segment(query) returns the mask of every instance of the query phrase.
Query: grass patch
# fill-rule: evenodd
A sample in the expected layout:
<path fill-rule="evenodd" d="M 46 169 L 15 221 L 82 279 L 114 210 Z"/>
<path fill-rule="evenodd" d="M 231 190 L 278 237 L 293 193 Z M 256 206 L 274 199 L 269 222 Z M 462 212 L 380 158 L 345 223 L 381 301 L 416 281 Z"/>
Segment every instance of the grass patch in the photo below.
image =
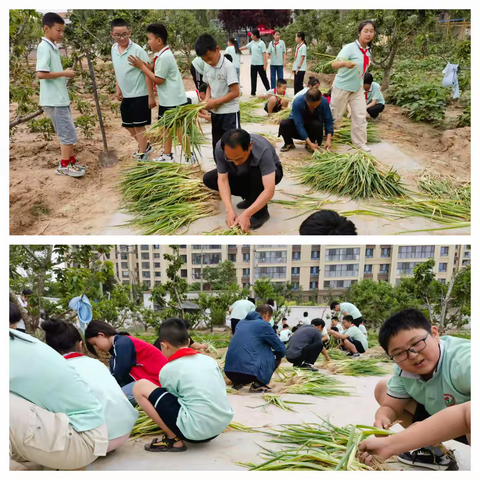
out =
<path fill-rule="evenodd" d="M 42 201 L 36 201 L 30 208 L 29 210 L 31 215 L 35 217 L 39 217 L 42 216 L 47 215 L 51 212 L 50 211 L 47 205 Z"/>

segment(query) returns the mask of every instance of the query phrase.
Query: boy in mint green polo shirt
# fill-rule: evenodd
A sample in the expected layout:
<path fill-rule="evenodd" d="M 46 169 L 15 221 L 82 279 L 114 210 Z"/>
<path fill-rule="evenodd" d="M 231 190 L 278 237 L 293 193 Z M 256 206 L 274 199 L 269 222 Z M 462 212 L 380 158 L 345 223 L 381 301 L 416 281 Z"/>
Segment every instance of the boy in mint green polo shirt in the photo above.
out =
<path fill-rule="evenodd" d="M 379 84 L 373 81 L 373 76 L 367 72 L 364 76 L 364 85 L 366 106 L 366 110 L 369 116 L 373 119 L 377 119 L 385 107 L 385 101 Z"/>
<path fill-rule="evenodd" d="M 327 332 L 336 339 L 340 340 L 340 344 L 344 349 L 348 351 L 348 355 L 354 357 L 358 357 L 368 349 L 368 341 L 366 337 L 354 323 L 354 318 L 350 315 L 343 315 L 343 332 L 340 333 L 331 329 Z"/>
<path fill-rule="evenodd" d="M 395 314 L 384 323 L 379 332 L 379 343 L 396 364 L 394 374 L 388 381 L 382 380 L 375 389 L 375 396 L 380 406 L 375 416 L 375 426 L 386 429 L 397 420 L 401 420 L 404 429 L 414 423 L 422 421 L 446 408 L 471 401 L 471 341 L 448 336 L 440 337 L 437 327 L 432 325 L 419 310 L 409 309 Z M 404 463 L 436 470 L 458 470 L 458 465 L 452 456 L 444 455 L 439 448 L 427 447 L 399 455 L 398 460 Z M 459 437 L 454 440 L 469 444 L 465 437 Z"/>
<path fill-rule="evenodd" d="M 148 43 L 150 47 L 156 54 L 153 64 L 153 68 L 148 65 L 141 59 L 134 55 L 130 55 L 128 59 L 132 66 L 141 69 L 145 76 L 157 86 L 157 91 L 159 103 L 158 119 L 162 118 L 166 111 L 187 104 L 187 98 L 182 78 L 173 54 L 167 43 L 168 37 L 168 33 L 164 25 L 155 23 L 147 26 Z M 173 139 L 171 136 L 164 144 L 164 150 L 159 157 L 152 159 L 156 162 L 171 162 L 175 159 L 172 150 L 172 143 Z M 194 162 L 193 155 L 192 158 L 185 158 L 186 162 Z"/>
<path fill-rule="evenodd" d="M 140 406 L 165 433 L 162 439 L 155 439 L 144 447 L 147 451 L 158 452 L 178 452 L 187 450 L 184 442 L 195 443 L 207 442 L 218 436 L 229 424 L 233 417 L 234 413 L 227 399 L 226 388 L 222 373 L 214 360 L 188 347 L 189 341 L 188 331 L 183 320 L 175 318 L 169 318 L 160 325 L 159 336 L 162 352 L 170 361 L 160 370 L 160 387 L 145 379 L 137 381 L 133 389 L 134 396 Z"/>
<path fill-rule="evenodd" d="M 284 68 L 286 68 L 286 49 L 285 42 L 280 39 L 280 31 L 275 29 L 273 40 L 269 44 L 267 51 L 270 61 L 271 84 L 271 88 L 275 90 L 277 83 L 276 84 L 277 76 L 279 80 L 280 79 L 284 79 Z"/>
<path fill-rule="evenodd" d="M 255 28 L 251 30 L 251 37 L 252 41 L 245 46 L 240 48 L 240 50 L 249 50 L 251 54 L 251 96 L 256 96 L 257 79 L 257 75 L 259 75 L 267 92 L 270 88 L 269 82 L 266 75 L 267 65 L 267 51 L 265 43 L 261 40 L 259 30 Z"/>
<path fill-rule="evenodd" d="M 125 19 L 116 19 L 111 22 L 111 36 L 116 42 L 112 47 L 111 52 L 116 78 L 116 96 L 121 103 L 120 110 L 122 117 L 122 125 L 138 143 L 138 151 L 132 156 L 140 161 L 147 161 L 153 149 L 144 136 L 145 127 L 151 124 L 151 109 L 156 106 L 152 82 L 144 75 L 142 71 L 132 66 L 127 59 L 132 54 L 148 64 L 150 59 L 144 49 L 130 39 L 131 31 Z"/>
<path fill-rule="evenodd" d="M 49 12 L 42 17 L 42 25 L 45 35 L 37 48 L 36 76 L 40 81 L 40 105 L 45 113 L 51 120 L 60 143 L 61 151 L 61 159 L 56 170 L 56 174 L 77 177 L 81 177 L 85 174 L 86 168 L 77 164 L 74 154 L 74 146 L 78 141 L 75 127 L 70 110 L 70 100 L 67 88 L 67 79 L 75 77 L 75 72 L 69 68 L 64 70 L 58 48 L 55 43 L 61 40 L 64 34 L 65 22 L 58 14 Z"/>

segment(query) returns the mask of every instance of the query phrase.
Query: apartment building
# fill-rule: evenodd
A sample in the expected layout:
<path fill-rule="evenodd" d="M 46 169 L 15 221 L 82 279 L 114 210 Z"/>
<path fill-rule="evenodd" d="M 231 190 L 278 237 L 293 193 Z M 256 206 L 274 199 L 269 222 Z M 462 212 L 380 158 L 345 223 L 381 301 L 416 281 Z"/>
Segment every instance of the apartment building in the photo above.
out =
<path fill-rule="evenodd" d="M 416 265 L 434 257 L 436 277 L 442 282 L 448 281 L 454 271 L 471 263 L 471 250 L 469 245 L 362 245 L 345 245 L 341 246 L 327 245 L 180 245 L 180 252 L 184 265 L 179 274 L 191 284 L 202 281 L 204 267 L 218 265 L 221 261 L 229 260 L 235 264 L 238 284 L 247 287 L 260 278 L 268 278 L 277 283 L 291 282 L 294 289 L 306 300 L 315 298 L 321 302 L 327 294 L 341 294 L 351 285 L 363 279 L 372 279 L 376 281 L 387 281 L 396 286 L 402 277 L 412 276 Z M 145 283 L 147 287 L 152 288 L 166 279 L 166 269 L 169 263 L 162 258 L 165 253 L 172 253 L 170 247 L 163 245 L 119 245 L 112 248 L 109 258 L 115 265 L 115 271 L 121 281 L 126 284 Z"/>

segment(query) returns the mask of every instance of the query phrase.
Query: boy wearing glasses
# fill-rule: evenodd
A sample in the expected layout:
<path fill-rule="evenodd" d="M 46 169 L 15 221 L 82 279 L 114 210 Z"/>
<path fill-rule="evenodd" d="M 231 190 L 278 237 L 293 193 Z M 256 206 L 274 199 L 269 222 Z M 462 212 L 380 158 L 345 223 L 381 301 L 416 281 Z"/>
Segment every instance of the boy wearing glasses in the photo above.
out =
<path fill-rule="evenodd" d="M 112 47 L 111 54 L 116 77 L 116 97 L 121 103 L 120 109 L 122 118 L 122 125 L 138 143 L 138 151 L 132 156 L 140 162 L 149 160 L 149 153 L 153 152 L 153 148 L 144 136 L 145 127 L 151 124 L 151 111 L 156 105 L 152 83 L 141 70 L 132 66 L 127 59 L 131 54 L 148 64 L 150 59 L 144 49 L 130 39 L 131 31 L 126 21 L 122 19 L 116 19 L 111 22 L 111 36 L 116 42 Z"/>
<path fill-rule="evenodd" d="M 379 381 L 375 390 L 375 397 L 380 406 L 376 413 L 374 425 L 380 428 L 386 428 L 399 419 L 405 428 L 424 420 L 448 407 L 470 402 L 471 396 L 471 344 L 470 340 L 446 336 L 440 337 L 437 327 L 431 325 L 419 310 L 409 309 L 395 314 L 384 323 L 379 333 L 379 343 L 396 364 L 394 375 L 388 380 Z M 428 468 L 434 470 L 459 470 L 454 456 L 445 454 L 437 447 L 427 446 L 416 450 L 398 455 L 398 460 L 406 464 Z M 466 435 L 454 439 L 468 445 Z"/>

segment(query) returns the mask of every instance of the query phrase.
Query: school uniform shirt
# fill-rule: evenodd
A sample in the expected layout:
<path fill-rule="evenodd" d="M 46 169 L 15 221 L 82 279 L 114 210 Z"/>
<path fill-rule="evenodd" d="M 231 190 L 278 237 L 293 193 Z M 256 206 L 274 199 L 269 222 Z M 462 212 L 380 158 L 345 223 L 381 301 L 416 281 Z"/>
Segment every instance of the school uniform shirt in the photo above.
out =
<path fill-rule="evenodd" d="M 306 71 L 307 67 L 307 48 L 305 43 L 304 42 L 301 44 L 297 45 L 295 52 L 294 65 L 293 63 L 292 71 L 296 71 L 298 67 L 303 56 L 305 57 L 301 66 L 300 67 L 299 71 Z"/>
<path fill-rule="evenodd" d="M 352 325 L 352 326 L 343 332 L 343 334 L 347 335 L 353 339 L 359 341 L 362 345 L 365 351 L 368 349 L 368 342 L 366 336 L 361 332 L 359 328 L 354 325 Z"/>
<path fill-rule="evenodd" d="M 245 318 L 251 312 L 255 310 L 255 305 L 247 299 L 242 299 L 244 300 L 239 300 L 234 303 L 232 307 L 231 318 L 241 320 Z"/>
<path fill-rule="evenodd" d="M 356 319 L 361 317 L 362 315 L 358 308 L 354 305 L 350 303 L 346 302 L 342 302 L 344 303 L 340 303 L 340 311 L 344 317 L 346 311 L 348 315 L 351 315 L 353 319 Z"/>
<path fill-rule="evenodd" d="M 132 66 L 128 61 L 128 57 L 131 55 L 138 57 L 144 62 L 149 63 L 149 58 L 147 53 L 142 47 L 130 40 L 129 45 L 122 54 L 120 51 L 118 43 L 114 44 L 111 49 L 112 61 L 114 68 L 117 82 L 124 98 L 134 98 L 148 95 L 148 91 L 145 74 L 139 69 Z"/>
<path fill-rule="evenodd" d="M 395 365 L 394 375 L 387 381 L 387 394 L 393 398 L 406 399 L 412 398 L 418 403 L 423 405 L 428 413 L 432 415 L 448 407 L 471 401 L 471 340 L 447 336 L 442 336 L 439 343 L 440 355 L 438 364 L 431 379 L 426 381 L 419 375 L 402 370 L 400 364 Z M 433 340 L 428 336 L 427 342 Z"/>
<path fill-rule="evenodd" d="M 20 320 L 17 324 L 17 328 L 19 328 L 25 330 L 26 328 L 25 322 L 22 320 Z M 23 300 L 20 295 L 20 297 L 17 297 L 20 303 L 23 307 L 23 308 L 27 309 L 28 305 L 27 302 L 23 301 Z"/>
<path fill-rule="evenodd" d="M 230 91 L 230 86 L 234 84 L 238 84 L 238 75 L 232 63 L 226 60 L 223 54 L 220 54 L 220 58 L 215 68 L 205 63 L 204 80 L 210 86 L 212 99 L 217 99 L 227 95 Z M 240 111 L 239 106 L 239 99 L 237 97 L 227 102 L 212 110 L 215 114 L 223 114 L 236 113 Z"/>
<path fill-rule="evenodd" d="M 365 325 L 361 324 L 360 324 L 358 328 L 360 329 L 360 330 L 365 336 L 366 337 L 368 336 L 367 331 Z"/>
<path fill-rule="evenodd" d="M 240 54 L 236 53 L 235 48 L 234 46 L 227 46 L 225 50 L 225 54 L 227 54 L 231 55 L 233 65 L 236 69 L 241 67 Z"/>
<path fill-rule="evenodd" d="M 252 57 L 251 60 L 251 66 L 263 66 L 265 62 L 264 61 L 263 54 L 266 53 L 266 46 L 263 40 L 254 41 L 253 40 L 246 45 L 250 52 Z"/>
<path fill-rule="evenodd" d="M 176 424 L 185 437 L 191 440 L 204 440 L 217 436 L 226 428 L 233 418 L 234 413 L 227 399 L 225 381 L 216 361 L 191 349 L 181 349 L 169 358 L 169 361 L 161 371 L 159 380 L 163 387 L 176 397 L 181 406 L 177 418 Z"/>
<path fill-rule="evenodd" d="M 168 361 L 166 357 L 155 347 L 149 343 L 135 337 L 124 335 L 115 335 L 113 345 L 110 351 L 110 371 L 118 383 L 122 387 L 140 379 L 146 379 L 158 385 L 158 376 L 160 371 Z"/>
<path fill-rule="evenodd" d="M 310 87 L 306 87 L 300 91 L 296 94 L 294 95 L 294 99 L 295 101 L 298 97 L 303 96 L 308 92 L 309 88 Z"/>
<path fill-rule="evenodd" d="M 131 404 L 109 371 L 107 367 L 98 360 L 86 356 L 79 353 L 71 353 L 63 356 L 68 362 L 76 370 L 89 386 L 92 392 L 102 405 L 108 432 L 108 439 L 110 440 L 122 437 L 130 432 L 134 426 L 138 417 L 138 412 Z"/>
<path fill-rule="evenodd" d="M 156 57 L 154 73 L 156 77 L 165 79 L 163 85 L 157 85 L 157 90 L 159 102 L 159 105 L 165 107 L 172 107 L 185 104 L 187 100 L 182 78 L 177 65 L 173 54 L 168 46 L 160 51 Z"/>
<path fill-rule="evenodd" d="M 336 326 L 337 330 L 338 328 L 338 333 L 339 333 L 343 334 L 344 330 L 342 325 L 339 322 Z"/>
<path fill-rule="evenodd" d="M 364 74 L 368 69 L 368 65 L 365 70 L 364 61 L 364 55 L 360 49 L 361 47 L 357 40 L 344 46 L 338 55 L 336 60 L 353 62 L 358 66 L 355 68 L 349 69 L 345 67 L 339 69 L 334 80 L 334 85 L 340 89 L 351 92 L 357 92 L 362 87 Z M 366 53 L 370 63 L 371 54 L 369 47 Z"/>
<path fill-rule="evenodd" d="M 385 102 L 381 89 L 380 85 L 376 82 L 372 82 L 370 89 L 366 92 L 366 101 L 367 105 L 371 103 L 373 99 L 374 100 L 377 100 L 377 104 L 385 104 Z"/>
<path fill-rule="evenodd" d="M 292 332 L 288 329 L 282 329 L 280 332 L 280 340 L 283 342 L 287 342 L 290 338 L 292 336 Z"/>
<path fill-rule="evenodd" d="M 91 388 L 76 369 L 56 351 L 41 341 L 27 334 L 10 329 L 9 356 L 9 388 L 10 392 L 42 408 L 54 413 L 63 413 L 67 415 L 69 422 L 76 431 L 81 432 L 97 428 L 105 423 L 103 407 L 94 394 Z"/>
<path fill-rule="evenodd" d="M 303 320 L 303 324 L 307 325 L 311 323 L 311 319 L 310 321 L 309 317 L 303 317 L 302 322 Z"/>
<path fill-rule="evenodd" d="M 309 137 L 304 125 L 304 116 L 305 112 L 308 108 L 305 99 L 305 95 L 297 98 L 292 104 L 292 110 L 289 116 L 289 119 L 293 119 L 296 129 L 302 140 L 306 140 Z M 322 96 L 321 99 L 320 105 L 315 109 L 313 114 L 323 123 L 325 132 L 326 135 L 334 133 L 334 122 L 330 107 L 326 98 Z"/>
<path fill-rule="evenodd" d="M 279 39 L 279 42 L 271 41 L 269 44 L 267 51 L 268 54 L 271 54 L 270 65 L 273 66 L 283 66 L 284 62 L 283 59 L 283 55 L 286 51 L 285 41 Z"/>
<path fill-rule="evenodd" d="M 200 99 L 199 93 L 198 90 L 193 90 L 195 91 L 187 91 L 186 93 L 187 99 L 190 99 L 192 104 L 199 104 L 201 100 Z"/>
<path fill-rule="evenodd" d="M 207 64 L 204 61 L 201 57 L 198 56 L 193 59 L 192 63 L 195 69 L 199 74 L 203 76 L 204 74 L 204 69 Z"/>
<path fill-rule="evenodd" d="M 67 88 L 67 77 L 61 77 L 53 79 L 40 79 L 40 106 L 57 107 L 70 106 L 70 100 Z M 43 37 L 37 48 L 37 55 L 36 72 L 49 72 L 47 73 L 61 72 L 64 70 L 62 65 L 61 56 L 57 46 L 51 41 Z"/>
<path fill-rule="evenodd" d="M 237 175 L 243 175 L 247 173 L 250 167 L 257 167 L 260 169 L 262 177 L 268 175 L 276 171 L 277 166 L 281 165 L 280 160 L 274 148 L 270 142 L 262 136 L 255 134 L 251 134 L 252 149 L 249 157 L 245 163 L 237 166 L 230 162 L 226 161 L 224 151 L 222 150 L 220 141 L 217 143 L 215 152 L 217 161 L 217 170 L 219 174 L 225 174 L 229 171 L 233 171 L 237 173 Z"/>
<path fill-rule="evenodd" d="M 302 349 L 307 346 L 322 341 L 322 334 L 315 326 L 311 325 L 301 325 L 293 335 L 290 339 L 288 344 L 287 349 L 286 355 L 287 359 L 294 359 L 299 357 L 302 353 Z"/>

